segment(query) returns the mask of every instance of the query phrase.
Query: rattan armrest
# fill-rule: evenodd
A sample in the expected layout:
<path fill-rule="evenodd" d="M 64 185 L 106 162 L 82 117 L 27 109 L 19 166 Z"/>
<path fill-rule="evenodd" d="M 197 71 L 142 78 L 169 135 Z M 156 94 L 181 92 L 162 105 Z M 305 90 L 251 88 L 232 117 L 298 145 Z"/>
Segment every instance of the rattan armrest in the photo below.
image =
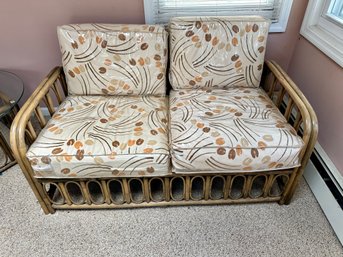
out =
<path fill-rule="evenodd" d="M 54 211 L 49 203 L 48 205 L 42 204 L 42 202 L 48 203 L 42 187 L 33 177 L 32 169 L 29 162 L 26 157 L 27 148 L 29 144 L 33 142 L 37 136 L 37 129 L 30 120 L 36 117 L 39 122 L 41 128 L 45 126 L 46 122 L 45 118 L 41 109 L 41 104 L 45 103 L 51 116 L 54 112 L 54 100 L 61 104 L 64 97 L 58 86 L 62 87 L 63 94 L 67 94 L 67 90 L 64 78 L 63 69 L 60 67 L 55 67 L 43 80 L 22 107 L 16 116 L 11 127 L 10 140 L 13 153 L 25 176 L 34 192 L 38 200 L 41 204 L 45 213 L 50 213 Z M 54 96 L 55 100 L 51 97 Z"/>
<path fill-rule="evenodd" d="M 275 100 L 276 104 L 284 113 L 285 118 L 292 124 L 295 129 L 302 138 L 304 142 L 304 147 L 300 156 L 301 160 L 301 165 L 295 173 L 294 177 L 292 177 L 295 181 L 290 184 L 289 192 L 284 200 L 286 204 L 288 203 L 294 192 L 297 182 L 301 176 L 308 162 L 317 139 L 318 131 L 318 123 L 316 115 L 312 107 L 304 95 L 299 88 L 282 68 L 274 61 L 266 61 L 265 63 L 264 80 L 261 85 L 268 93 L 271 99 Z"/>

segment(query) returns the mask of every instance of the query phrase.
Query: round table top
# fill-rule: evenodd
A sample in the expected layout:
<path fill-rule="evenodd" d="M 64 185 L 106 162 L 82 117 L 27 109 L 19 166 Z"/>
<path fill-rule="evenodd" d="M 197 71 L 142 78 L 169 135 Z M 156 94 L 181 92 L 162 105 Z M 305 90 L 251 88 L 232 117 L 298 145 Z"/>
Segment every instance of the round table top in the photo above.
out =
<path fill-rule="evenodd" d="M 22 80 L 16 75 L 10 72 L 0 70 L 0 118 L 8 114 L 21 98 L 23 94 L 24 90 L 24 84 Z"/>

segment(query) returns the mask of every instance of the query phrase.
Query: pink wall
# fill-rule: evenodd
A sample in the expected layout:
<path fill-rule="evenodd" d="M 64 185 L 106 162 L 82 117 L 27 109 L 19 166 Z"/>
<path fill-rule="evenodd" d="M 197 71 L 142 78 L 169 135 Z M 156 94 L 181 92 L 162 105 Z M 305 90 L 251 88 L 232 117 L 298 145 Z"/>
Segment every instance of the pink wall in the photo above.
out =
<path fill-rule="evenodd" d="M 289 68 L 288 73 L 304 93 L 314 108 L 319 120 L 319 142 L 343 176 L 343 160 L 342 156 L 343 150 L 343 117 L 342 113 L 343 107 L 343 69 L 314 46 L 301 36 L 296 46 Z"/>
<path fill-rule="evenodd" d="M 144 23 L 144 17 L 143 0 L 101 0 L 95 1 L 73 0 L 60 0 L 56 1 L 46 0 L 25 1 L 17 0 L 2 0 L 0 6 L 0 33 L 1 37 L 0 44 L 0 69 L 8 70 L 17 74 L 24 80 L 25 86 L 25 92 L 24 99 L 31 94 L 38 84 L 54 66 L 61 64 L 61 57 L 56 34 L 56 27 L 63 24 L 74 23 L 94 22 L 115 23 Z"/>
<path fill-rule="evenodd" d="M 268 37 L 268 41 L 266 49 L 266 58 L 271 59 L 277 62 L 283 69 L 287 70 L 293 54 L 294 49 L 296 45 L 303 17 L 307 6 L 308 0 L 294 0 L 288 22 L 286 31 L 283 33 L 271 33 Z"/>

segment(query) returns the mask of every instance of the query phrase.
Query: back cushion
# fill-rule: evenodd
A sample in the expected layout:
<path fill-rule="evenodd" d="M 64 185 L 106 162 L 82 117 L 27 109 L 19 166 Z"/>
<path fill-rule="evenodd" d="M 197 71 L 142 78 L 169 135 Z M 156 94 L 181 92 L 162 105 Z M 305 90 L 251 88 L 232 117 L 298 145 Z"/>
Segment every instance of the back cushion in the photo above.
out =
<path fill-rule="evenodd" d="M 62 54 L 62 60 L 70 95 L 165 95 L 166 88 L 165 83 L 167 56 L 167 34 L 163 26 L 136 25 L 99 24 L 74 24 L 58 27 L 58 37 Z"/>
<path fill-rule="evenodd" d="M 170 71 L 169 76 L 171 84 L 174 89 L 179 89 L 207 87 L 212 87 L 225 88 L 238 86 L 249 87 L 258 87 L 260 82 L 264 59 L 266 43 L 270 22 L 261 17 L 256 16 L 244 17 L 235 16 L 237 17 L 192 17 L 172 18 L 169 25 L 170 29 Z"/>

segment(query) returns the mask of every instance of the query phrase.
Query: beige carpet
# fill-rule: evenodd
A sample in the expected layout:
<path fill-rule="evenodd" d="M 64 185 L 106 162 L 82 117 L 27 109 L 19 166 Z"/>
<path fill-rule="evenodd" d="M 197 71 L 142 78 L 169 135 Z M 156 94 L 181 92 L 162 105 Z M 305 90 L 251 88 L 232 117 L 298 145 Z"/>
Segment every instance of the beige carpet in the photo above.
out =
<path fill-rule="evenodd" d="M 290 256 L 343 256 L 342 248 L 305 181 L 303 179 L 293 202 L 288 206 L 280 206 L 276 203 L 266 204 L 177 207 L 116 210 L 84 211 L 58 211 L 53 215 L 44 215 L 41 210 L 18 166 L 17 165 L 0 175 L 0 256 L 10 257 L 15 256 L 131 256 Z"/>

